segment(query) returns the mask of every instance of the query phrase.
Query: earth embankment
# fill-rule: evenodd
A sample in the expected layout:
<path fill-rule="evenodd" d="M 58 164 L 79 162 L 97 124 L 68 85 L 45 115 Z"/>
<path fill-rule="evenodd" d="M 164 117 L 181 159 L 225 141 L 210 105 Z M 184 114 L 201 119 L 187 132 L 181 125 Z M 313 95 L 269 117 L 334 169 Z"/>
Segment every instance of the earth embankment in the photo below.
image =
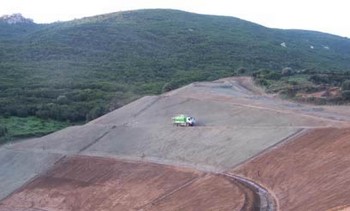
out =
<path fill-rule="evenodd" d="M 195 210 L 200 208 L 212 210 L 262 209 L 257 201 L 262 200 L 243 180 L 238 181 L 221 174 L 238 174 L 265 188 L 267 195 L 273 196 L 277 209 L 284 210 L 324 209 L 347 206 L 349 202 L 341 195 L 346 193 L 348 184 L 347 145 L 350 114 L 342 107 L 337 108 L 299 104 L 283 100 L 267 94 L 253 84 L 251 78 L 228 78 L 210 82 L 197 82 L 162 95 L 145 97 L 81 126 L 70 127 L 49 135 L 23 142 L 11 143 L 0 147 L 0 209 L 5 210 L 37 209 L 48 210 L 131 210 Z M 197 123 L 196 127 L 177 127 L 172 125 L 171 117 L 183 113 L 196 117 Z"/>
<path fill-rule="evenodd" d="M 112 159 L 86 156 L 75 156 L 62 159 L 51 169 L 16 191 L 0 203 L 0 210 L 38 209 L 43 210 L 192 210 L 196 207 L 196 210 L 238 210 L 243 206 L 245 198 L 240 188 L 225 178 L 214 174 L 204 173 L 194 170 L 140 162 L 129 162 Z"/>
<path fill-rule="evenodd" d="M 325 129 L 315 129 L 307 131 L 304 135 L 264 154 L 231 171 L 232 173 L 241 175 L 262 184 L 274 193 L 279 203 L 280 210 L 316 210 L 331 210 L 336 207 L 345 207 L 350 205 L 350 200 L 349 196 L 350 190 L 350 158 L 349 154 L 350 146 L 350 128 L 338 129 L 340 128 L 329 128 Z"/>

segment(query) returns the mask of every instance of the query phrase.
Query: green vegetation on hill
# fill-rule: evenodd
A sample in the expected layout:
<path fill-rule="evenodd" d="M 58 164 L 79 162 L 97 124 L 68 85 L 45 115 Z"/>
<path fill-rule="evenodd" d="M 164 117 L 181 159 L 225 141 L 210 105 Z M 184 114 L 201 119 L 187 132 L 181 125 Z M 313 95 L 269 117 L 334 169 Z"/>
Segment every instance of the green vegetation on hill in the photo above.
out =
<path fill-rule="evenodd" d="M 35 117 L 7 117 L 9 118 L 0 117 L 0 143 L 2 142 L 9 141 L 14 139 L 39 136 L 45 135 L 66 127 L 70 125 L 68 123 L 52 120 L 45 120 Z"/>
<path fill-rule="evenodd" d="M 173 10 L 139 10 L 127 12 L 114 13 L 65 22 L 46 24 L 9 24 L 0 21 L 0 114 L 5 117 L 29 117 L 34 116 L 41 119 L 52 119 L 71 123 L 88 121 L 144 95 L 159 94 L 195 81 L 210 80 L 240 74 L 251 74 L 262 69 L 270 71 L 270 81 L 279 76 L 273 73 L 289 66 L 294 70 L 303 70 L 320 72 L 348 72 L 350 68 L 350 39 L 312 31 L 270 29 L 238 18 L 201 15 Z"/>
<path fill-rule="evenodd" d="M 349 103 L 350 97 L 350 72 L 332 72 L 328 71 L 321 72 L 306 70 L 300 71 L 296 71 L 291 68 L 285 68 L 280 71 L 273 71 L 262 69 L 255 71 L 252 75 L 258 85 L 265 87 L 266 91 L 272 93 L 276 93 L 293 100 L 316 104 L 340 104 Z"/>

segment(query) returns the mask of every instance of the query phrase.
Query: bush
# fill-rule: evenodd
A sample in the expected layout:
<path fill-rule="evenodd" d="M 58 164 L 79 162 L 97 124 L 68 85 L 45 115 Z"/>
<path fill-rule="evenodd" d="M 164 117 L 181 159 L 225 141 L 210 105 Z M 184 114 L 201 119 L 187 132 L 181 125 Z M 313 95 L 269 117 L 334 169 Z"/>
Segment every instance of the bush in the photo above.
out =
<path fill-rule="evenodd" d="M 6 135 L 8 131 L 6 127 L 1 125 L 0 126 L 0 137 L 2 137 Z"/>
<path fill-rule="evenodd" d="M 346 80 L 342 83 L 341 90 L 342 88 L 342 93 L 341 91 L 343 99 L 348 100 L 350 100 L 350 80 Z"/>
<path fill-rule="evenodd" d="M 58 104 L 66 104 L 70 101 L 69 100 L 65 95 L 62 95 L 58 96 L 56 100 Z"/>
<path fill-rule="evenodd" d="M 289 76 L 293 74 L 294 73 L 293 69 L 289 67 L 286 67 L 282 69 L 281 74 L 284 76 Z"/>
<path fill-rule="evenodd" d="M 98 106 L 97 106 L 90 110 L 88 114 L 86 116 L 86 121 L 90 121 L 97 118 L 101 116 L 107 112 L 107 109 L 104 107 L 100 105 Z"/>
<path fill-rule="evenodd" d="M 350 80 L 345 80 L 342 84 L 341 88 L 342 88 L 343 91 L 350 90 Z"/>
<path fill-rule="evenodd" d="M 162 93 L 168 92 L 172 90 L 176 89 L 180 87 L 190 83 L 196 80 L 189 78 L 185 78 L 183 79 L 173 80 L 169 82 L 164 84 L 162 88 Z"/>
<path fill-rule="evenodd" d="M 282 90 L 279 94 L 282 96 L 284 96 L 288 98 L 293 98 L 295 97 L 297 93 L 297 89 L 293 88 L 289 88 L 289 89 Z"/>
<path fill-rule="evenodd" d="M 280 74 L 276 72 L 271 72 L 265 75 L 265 79 L 275 80 L 279 80 L 281 78 L 281 74 Z"/>
<path fill-rule="evenodd" d="M 350 100 L 350 90 L 344 90 L 343 92 L 342 90 L 342 95 L 343 99 L 348 100 Z"/>
<path fill-rule="evenodd" d="M 252 73 L 252 77 L 256 79 L 273 80 L 279 80 L 281 78 L 281 74 L 277 72 L 263 69 L 261 69 Z"/>
<path fill-rule="evenodd" d="M 265 87 L 270 85 L 270 84 L 267 80 L 263 79 L 257 79 L 256 82 L 258 85 L 265 86 Z"/>
<path fill-rule="evenodd" d="M 245 74 L 247 71 L 247 69 L 243 67 L 239 67 L 237 70 L 237 73 L 240 75 Z"/>
<path fill-rule="evenodd" d="M 329 83 L 329 76 L 326 74 L 318 74 L 310 76 L 308 80 L 317 84 L 322 84 L 327 83 L 325 84 Z"/>
<path fill-rule="evenodd" d="M 164 93 L 172 90 L 177 88 L 176 84 L 175 83 L 171 81 L 172 82 L 165 83 L 163 87 L 162 88 L 162 93 Z"/>

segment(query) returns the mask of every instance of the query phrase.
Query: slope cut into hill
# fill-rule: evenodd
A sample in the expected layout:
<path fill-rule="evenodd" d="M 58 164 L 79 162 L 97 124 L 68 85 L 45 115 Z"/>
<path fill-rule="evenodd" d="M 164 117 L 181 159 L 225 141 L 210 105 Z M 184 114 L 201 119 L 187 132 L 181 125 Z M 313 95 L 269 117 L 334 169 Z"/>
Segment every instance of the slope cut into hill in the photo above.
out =
<path fill-rule="evenodd" d="M 327 129 L 315 129 L 307 131 L 304 135 L 295 140 L 289 142 L 258 157 L 235 169 L 232 172 L 249 178 L 263 185 L 273 192 L 278 200 L 280 210 L 341 210 L 350 207 L 349 193 L 350 191 L 350 158 L 349 154 L 350 144 L 350 129 L 325 128 Z"/>
<path fill-rule="evenodd" d="M 13 209 L 28 208 L 32 205 L 37 208 L 60 208 L 70 210 L 76 207 L 86 209 L 90 206 L 97 209 L 112 206 L 128 208 L 137 208 L 142 207 L 146 210 L 189 209 L 200 206 L 226 210 L 226 209 L 261 206 L 262 197 L 240 181 L 225 176 L 227 172 L 246 163 L 254 162 L 254 158 L 266 155 L 275 149 L 283 148 L 285 142 L 298 145 L 298 137 L 302 141 L 309 130 L 324 131 L 334 134 L 338 131 L 346 131 L 350 121 L 349 112 L 334 108 L 299 104 L 279 99 L 265 93 L 254 85 L 249 77 L 238 78 L 226 78 L 211 82 L 198 82 L 158 96 L 145 97 L 81 126 L 70 127 L 52 134 L 23 142 L 11 143 L 0 147 L 0 167 L 1 195 L 0 208 Z M 195 116 L 198 124 L 194 127 L 177 127 L 172 125 L 171 117 L 180 113 L 185 113 Z M 272 192 L 268 195 L 273 196 L 275 191 L 277 204 L 284 208 L 284 200 L 279 191 L 268 186 L 268 182 L 255 178 L 248 173 L 247 177 L 267 187 Z M 85 199 L 79 199 L 80 195 L 90 198 L 107 195 L 109 197 L 85 203 Z M 276 167 L 276 181 L 281 181 L 278 168 L 286 168 L 283 163 L 271 165 Z M 150 195 L 138 195 L 138 191 L 142 193 L 148 190 L 143 184 L 154 185 Z M 236 171 L 242 175 L 259 168 L 248 166 L 245 171 Z M 291 197 L 303 197 L 299 193 L 291 191 Z M 298 207 L 299 201 L 291 201 L 290 207 Z M 309 148 L 306 144 L 300 151 L 313 148 L 311 142 Z M 339 205 L 340 201 L 333 199 L 331 205 Z M 321 151 L 320 156 L 328 156 L 327 152 Z M 69 200 L 75 197 L 78 205 Z M 312 179 L 305 174 L 305 182 Z M 311 160 L 309 168 L 313 168 Z M 319 165 L 329 165 L 325 162 Z M 175 179 L 167 181 L 169 177 Z M 326 183 L 327 187 L 333 183 Z"/>
<path fill-rule="evenodd" d="M 244 200 L 244 196 L 239 187 L 222 177 L 208 174 L 202 174 L 199 172 L 181 168 L 174 168 L 161 165 L 138 162 L 128 162 L 96 157 L 75 156 L 71 158 L 61 160 L 54 168 L 18 190 L 9 197 L 0 203 L 0 210 L 14 210 L 36 208 L 60 210 L 186 210 L 195 208 L 202 210 L 206 209 L 217 210 L 238 210 L 243 206 Z M 182 200 L 181 204 L 177 203 Z"/>

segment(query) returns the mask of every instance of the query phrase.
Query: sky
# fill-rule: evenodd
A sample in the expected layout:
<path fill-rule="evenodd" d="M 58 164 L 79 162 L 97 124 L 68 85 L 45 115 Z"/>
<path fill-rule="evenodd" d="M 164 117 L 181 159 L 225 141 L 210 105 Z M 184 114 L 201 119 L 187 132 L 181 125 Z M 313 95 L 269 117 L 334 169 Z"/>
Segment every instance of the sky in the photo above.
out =
<path fill-rule="evenodd" d="M 350 38 L 350 14 L 348 5 L 350 1 L 344 0 L 186 0 L 88 0 L 0 0 L 0 16 L 15 13 L 21 13 L 24 17 L 32 19 L 37 23 L 50 23 L 58 21 L 65 21 L 114 12 L 141 9 L 161 8 L 170 9 L 175 9 L 202 14 L 230 16 L 236 17 L 272 28 L 291 29 L 303 29 L 324 32 Z"/>

